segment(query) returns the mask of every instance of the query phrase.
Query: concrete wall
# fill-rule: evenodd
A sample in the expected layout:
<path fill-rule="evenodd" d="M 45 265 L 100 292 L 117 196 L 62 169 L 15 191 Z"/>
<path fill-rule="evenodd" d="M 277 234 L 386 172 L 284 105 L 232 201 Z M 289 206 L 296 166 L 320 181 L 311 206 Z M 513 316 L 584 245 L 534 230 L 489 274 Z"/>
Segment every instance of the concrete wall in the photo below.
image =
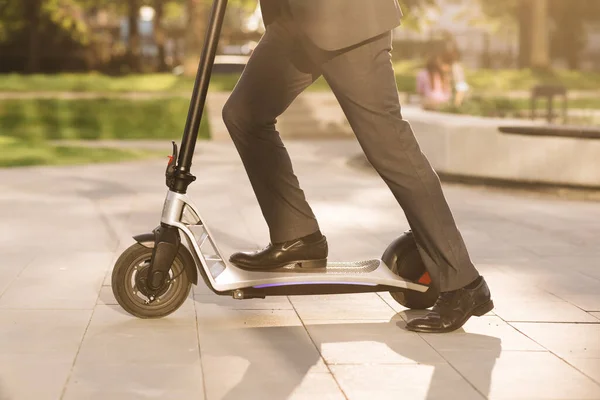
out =
<path fill-rule="evenodd" d="M 439 173 L 458 176 L 561 185 L 570 185 L 600 188 L 600 140 L 553 137 L 540 137 L 502 134 L 498 130 L 498 126 L 514 124 L 535 124 L 530 121 L 487 118 L 427 112 L 415 106 L 403 106 L 403 115 L 411 124 L 423 151 Z M 353 134 L 339 106 L 331 93 L 303 93 L 279 120 L 278 126 L 284 139 L 353 138 Z M 208 105 L 214 140 L 228 136 L 221 121 L 220 111 L 228 94 L 212 94 Z"/>

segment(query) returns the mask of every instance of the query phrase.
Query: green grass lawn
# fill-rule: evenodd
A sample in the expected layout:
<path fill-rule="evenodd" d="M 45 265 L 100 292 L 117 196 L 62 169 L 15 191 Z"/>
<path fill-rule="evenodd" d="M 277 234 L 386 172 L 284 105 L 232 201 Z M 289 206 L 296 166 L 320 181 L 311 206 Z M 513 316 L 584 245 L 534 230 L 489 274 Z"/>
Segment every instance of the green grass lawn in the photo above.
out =
<path fill-rule="evenodd" d="M 190 100 L 178 97 L 163 99 L 132 100 L 122 99 L 92 99 L 78 100 L 48 99 L 0 100 L 0 136 L 11 137 L 32 142 L 63 139 L 72 140 L 82 139 L 87 140 L 114 139 L 176 139 L 180 137 L 184 128 Z M 202 122 L 199 137 L 204 138 L 210 137 L 208 121 L 205 117 Z"/>
<path fill-rule="evenodd" d="M 0 75 L 0 91 L 15 91 L 19 92 L 36 91 L 113 92 L 161 92 L 188 93 L 192 91 L 194 78 L 185 76 L 177 76 L 170 74 L 149 74 L 114 77 L 95 73 L 85 74 L 27 75 L 12 74 Z M 563 70 L 556 70 L 552 72 L 539 72 L 527 69 L 523 70 L 490 70 L 478 69 L 466 71 L 468 80 L 474 91 L 480 93 L 498 93 L 519 90 L 528 90 L 536 84 L 561 84 L 572 90 L 600 90 L 600 73 Z M 422 63 L 415 61 L 395 62 L 396 81 L 401 92 L 415 93 L 415 76 Z M 219 91 L 231 91 L 236 84 L 239 74 L 217 74 L 212 77 L 210 90 Z M 328 84 L 321 78 L 308 90 L 328 90 Z"/>
<path fill-rule="evenodd" d="M 67 146 L 53 145 L 46 142 L 31 142 L 9 137 L 0 136 L 0 168 L 25 166 L 48 165 L 70 165 L 96 163 L 111 162 L 117 162 L 146 159 L 150 158 L 164 156 L 164 152 L 160 152 L 147 150 L 140 150 L 109 148 L 95 148 L 80 146 Z"/>

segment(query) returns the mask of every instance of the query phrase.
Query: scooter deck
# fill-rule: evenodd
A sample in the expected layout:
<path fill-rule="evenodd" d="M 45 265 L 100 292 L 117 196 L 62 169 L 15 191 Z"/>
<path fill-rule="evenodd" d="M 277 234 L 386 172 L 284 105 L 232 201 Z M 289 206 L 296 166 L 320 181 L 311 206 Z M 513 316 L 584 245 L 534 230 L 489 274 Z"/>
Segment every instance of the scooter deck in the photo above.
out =
<path fill-rule="evenodd" d="M 259 297 L 266 295 L 320 294 L 383 291 L 408 289 L 425 292 L 429 287 L 405 280 L 393 273 L 382 261 L 377 259 L 360 261 L 344 262 L 329 262 L 326 268 L 302 268 L 292 265 L 273 270 L 263 271 L 248 271 L 219 259 L 207 258 L 208 268 L 213 279 L 213 289 L 218 292 L 230 292 L 236 298 Z"/>
<path fill-rule="evenodd" d="M 338 274 L 356 274 L 372 272 L 378 268 L 381 260 L 365 260 L 363 261 L 339 262 L 328 262 L 325 268 L 309 268 L 298 266 L 298 264 L 292 264 L 276 269 L 270 270 L 270 272 L 304 273 Z"/>

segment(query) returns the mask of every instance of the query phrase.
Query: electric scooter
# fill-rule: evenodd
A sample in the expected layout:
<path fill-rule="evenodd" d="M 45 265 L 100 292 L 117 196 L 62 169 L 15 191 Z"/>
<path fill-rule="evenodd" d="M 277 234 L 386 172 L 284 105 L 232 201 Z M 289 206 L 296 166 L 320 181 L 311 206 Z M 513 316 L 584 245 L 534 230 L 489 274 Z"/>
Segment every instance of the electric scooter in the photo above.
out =
<path fill-rule="evenodd" d="M 387 292 L 404 307 L 412 309 L 425 309 L 433 306 L 439 294 L 424 266 L 411 231 L 406 231 L 390 244 L 380 259 L 344 262 L 328 262 L 325 268 L 303 268 L 301 264 L 291 264 L 275 270 L 249 271 L 237 267 L 224 258 L 200 213 L 187 194 L 188 186 L 197 179 L 190 171 L 220 34 L 227 6 L 227 0 L 214 0 L 191 100 L 180 151 L 174 141 L 165 174 L 168 189 L 159 226 L 151 232 L 135 236 L 135 243 L 123 252 L 115 263 L 112 275 L 112 289 L 118 303 L 125 311 L 139 318 L 159 318 L 167 316 L 177 310 L 188 298 L 192 285 L 198 285 L 198 272 L 207 286 L 216 294 L 230 296 L 239 300 L 273 296 L 312 295 L 374 292 Z"/>

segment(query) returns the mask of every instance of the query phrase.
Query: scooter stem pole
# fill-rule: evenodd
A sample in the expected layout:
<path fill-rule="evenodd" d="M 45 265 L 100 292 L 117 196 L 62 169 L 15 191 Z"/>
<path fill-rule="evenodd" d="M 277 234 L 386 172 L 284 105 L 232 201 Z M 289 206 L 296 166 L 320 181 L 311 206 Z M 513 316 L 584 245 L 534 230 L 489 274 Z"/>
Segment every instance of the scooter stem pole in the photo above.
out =
<path fill-rule="evenodd" d="M 214 0 L 212 7 L 208 26 L 206 32 L 205 39 L 197 72 L 182 141 L 177 165 L 176 180 L 181 180 L 176 186 L 179 192 L 185 192 L 189 184 L 193 179 L 186 179 L 190 174 L 191 165 L 205 104 L 220 35 L 225 15 L 228 0 Z"/>

